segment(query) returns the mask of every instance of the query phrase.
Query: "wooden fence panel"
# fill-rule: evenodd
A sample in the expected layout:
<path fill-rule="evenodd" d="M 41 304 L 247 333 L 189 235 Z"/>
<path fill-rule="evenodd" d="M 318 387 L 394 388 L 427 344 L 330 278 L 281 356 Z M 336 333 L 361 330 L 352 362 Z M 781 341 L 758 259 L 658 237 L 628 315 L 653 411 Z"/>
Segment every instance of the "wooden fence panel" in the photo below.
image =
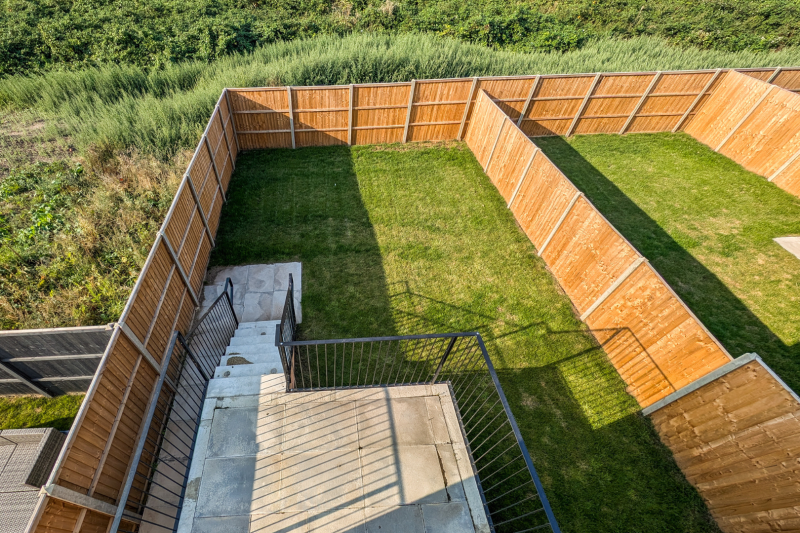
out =
<path fill-rule="evenodd" d="M 688 479 L 699 491 L 723 531 L 740 532 L 796 531 L 800 527 L 800 499 L 797 486 L 800 469 L 796 458 L 800 455 L 800 401 L 769 369 L 760 359 L 756 358 L 653 412 L 650 416 L 662 439 L 672 451 L 676 461 Z"/>
<path fill-rule="evenodd" d="M 594 75 L 577 75 L 573 76 L 543 77 L 541 78 L 527 112 L 520 125 L 521 129 L 527 136 L 565 135 L 570 126 L 594 80 Z"/>
<path fill-rule="evenodd" d="M 800 92 L 800 69 L 794 69 L 790 70 L 784 69 L 773 79 L 772 83 L 791 92 Z"/>
<path fill-rule="evenodd" d="M 310 88 L 292 88 L 292 105 L 296 143 L 296 147 L 313 146 L 322 146 L 347 144 L 348 138 L 349 106 L 349 87 L 312 87 Z"/>
<path fill-rule="evenodd" d="M 292 147 L 288 95 L 286 88 L 265 88 L 252 90 L 233 89 L 228 91 L 230 103 L 233 109 L 233 125 L 236 131 L 240 149 L 245 150 L 286 147 Z"/>
<path fill-rule="evenodd" d="M 587 317 L 586 322 L 629 387 L 629 391 L 644 408 L 649 405 L 730 361 L 729 356 L 648 264 L 643 263 L 600 305 Z"/>
<path fill-rule="evenodd" d="M 800 158 L 800 95 L 763 81 L 758 78 L 779 79 L 784 71 L 776 73 L 772 70 L 770 76 L 762 76 L 760 72 L 727 72 L 722 81 L 686 128 L 687 133 L 750 170 L 763 176 L 788 192 L 800 197 L 800 167 L 797 163 Z M 798 75 L 796 71 L 786 71 L 792 77 L 785 77 L 784 81 L 790 82 Z"/>
<path fill-rule="evenodd" d="M 415 93 L 410 116 L 408 141 L 425 141 L 448 140 L 457 138 L 465 108 L 471 92 L 472 79 L 457 79 L 455 80 L 418 80 L 415 85 Z"/>
<path fill-rule="evenodd" d="M 747 114 L 759 100 L 765 92 L 764 88 L 765 84 L 754 78 L 734 72 L 727 72 L 715 90 L 713 96 L 702 105 L 695 116 L 685 128 L 685 132 L 691 135 L 700 141 L 715 149 Z"/>
<path fill-rule="evenodd" d="M 481 165 L 485 167 L 496 144 L 497 138 L 504 123 L 508 121 L 507 117 L 498 106 L 494 104 L 484 91 L 480 91 L 474 110 L 472 119 L 468 125 L 466 134 L 464 139 Z"/>
<path fill-rule="evenodd" d="M 500 192 L 508 204 L 522 177 L 522 173 L 526 171 L 536 148 L 524 134 L 517 128 L 507 124 L 503 129 L 491 160 L 487 166 L 486 173 Z"/>
<path fill-rule="evenodd" d="M 757 107 L 753 112 L 739 127 L 722 147 L 719 152 L 739 163 L 747 169 L 763 176 L 770 176 L 780 169 L 782 165 L 800 150 L 800 95 L 780 90 L 773 90 Z M 765 82 L 761 89 L 770 88 Z"/>
<path fill-rule="evenodd" d="M 510 207 L 516 219 L 525 233 L 537 249 L 541 249 L 554 227 L 578 192 L 577 188 L 538 150 L 513 202 Z"/>
<path fill-rule="evenodd" d="M 410 92 L 411 84 L 407 83 L 392 84 L 354 85 L 353 122 L 353 144 L 360 145 L 402 142 Z"/>
<path fill-rule="evenodd" d="M 581 197 L 577 201 L 552 238 L 542 256 L 561 286 L 570 298 L 580 314 L 585 313 L 618 278 L 622 275 L 639 256 L 635 249 L 609 224 L 585 198 Z"/>

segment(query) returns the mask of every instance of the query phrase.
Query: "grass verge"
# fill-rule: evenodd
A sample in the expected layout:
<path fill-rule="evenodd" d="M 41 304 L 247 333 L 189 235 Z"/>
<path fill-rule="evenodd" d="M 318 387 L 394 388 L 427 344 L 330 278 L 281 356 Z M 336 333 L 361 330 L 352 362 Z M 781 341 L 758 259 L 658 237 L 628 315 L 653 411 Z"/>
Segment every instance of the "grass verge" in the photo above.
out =
<path fill-rule="evenodd" d="M 402 145 L 275 150 L 243 154 L 239 159 L 211 261 L 218 265 L 299 261 L 303 262 L 303 337 L 314 339 L 459 331 L 481 331 L 563 531 L 717 531 L 696 491 L 688 484 L 647 420 L 636 413 L 637 407 L 603 353 L 582 324 L 498 194 L 464 144 Z"/>
<path fill-rule="evenodd" d="M 0 397 L 0 430 L 5 429 L 37 428 L 42 427 L 54 427 L 59 430 L 69 430 L 77 413 L 84 396 L 80 395 L 64 395 L 55 398 L 29 397 Z"/>
<path fill-rule="evenodd" d="M 778 236 L 800 235 L 800 200 L 685 134 L 650 134 L 577 136 L 567 140 L 558 136 L 534 140 L 552 160 L 587 196 L 608 219 L 650 262 L 734 357 L 756 351 L 795 390 L 800 390 L 800 325 L 796 319 L 800 314 L 800 262 L 772 240 Z"/>

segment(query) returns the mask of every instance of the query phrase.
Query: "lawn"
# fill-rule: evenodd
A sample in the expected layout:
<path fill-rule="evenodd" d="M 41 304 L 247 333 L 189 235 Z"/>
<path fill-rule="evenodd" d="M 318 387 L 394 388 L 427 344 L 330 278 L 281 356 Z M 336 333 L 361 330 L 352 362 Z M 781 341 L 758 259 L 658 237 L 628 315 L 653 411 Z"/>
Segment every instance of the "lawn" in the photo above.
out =
<path fill-rule="evenodd" d="M 64 395 L 55 398 L 31 397 L 0 397 L 0 430 L 5 429 L 35 428 L 42 427 L 54 427 L 60 430 L 69 430 L 77 413 L 84 396 L 80 395 Z"/>
<path fill-rule="evenodd" d="M 464 144 L 440 144 L 315 148 L 253 152 L 241 155 L 223 213 L 212 264 L 219 265 L 297 261 L 303 262 L 303 337 L 311 339 L 479 330 L 484 338 L 563 531 L 666 531 L 684 532 L 717 531 L 698 495 L 685 479 L 647 420 L 637 414 L 636 402 L 624 392 L 624 386 L 513 219 L 505 204 Z"/>
<path fill-rule="evenodd" d="M 538 145 L 587 196 L 618 230 L 643 254 L 734 357 L 756 351 L 795 391 L 800 388 L 800 262 L 771 239 L 778 237 L 800 234 L 800 199 L 785 192 L 685 134 L 656 134 L 576 136 L 568 140 L 558 137 L 534 139 Z"/>

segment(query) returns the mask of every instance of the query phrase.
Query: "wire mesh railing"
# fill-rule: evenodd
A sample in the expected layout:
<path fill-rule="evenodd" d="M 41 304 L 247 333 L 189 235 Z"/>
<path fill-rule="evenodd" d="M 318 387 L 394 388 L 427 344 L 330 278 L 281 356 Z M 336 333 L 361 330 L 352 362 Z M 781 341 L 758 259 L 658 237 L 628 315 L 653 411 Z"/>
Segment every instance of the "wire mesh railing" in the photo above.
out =
<path fill-rule="evenodd" d="M 480 488 L 484 506 L 492 531 L 499 533 L 523 532 L 549 529 L 558 533 L 559 528 L 481 336 L 477 333 L 463 333 L 307 341 L 297 341 L 291 284 L 281 323 L 276 331 L 276 339 L 286 376 L 287 392 L 442 383 L 448 385 L 461 425 L 462 434 L 469 453 L 475 480 Z"/>
<path fill-rule="evenodd" d="M 154 394 L 148 405 L 143 427 L 120 501 L 125 503 L 119 506 L 110 531 L 161 533 L 177 531 L 184 499 L 197 431 L 200 424 L 203 405 L 208 384 L 238 324 L 232 304 L 233 286 L 228 278 L 223 291 L 200 317 L 186 338 L 175 332 L 158 378 Z"/>

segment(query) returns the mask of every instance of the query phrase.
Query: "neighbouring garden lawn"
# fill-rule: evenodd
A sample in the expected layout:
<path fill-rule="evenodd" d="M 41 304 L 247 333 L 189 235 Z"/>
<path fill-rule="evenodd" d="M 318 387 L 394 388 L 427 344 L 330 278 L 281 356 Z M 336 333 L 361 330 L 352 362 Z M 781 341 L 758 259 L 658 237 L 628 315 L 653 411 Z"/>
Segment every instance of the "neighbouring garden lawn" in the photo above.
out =
<path fill-rule="evenodd" d="M 76 415 L 84 396 L 80 395 L 64 395 L 54 398 L 32 397 L 0 397 L 0 430 L 5 429 L 35 428 L 42 427 L 54 427 L 59 430 L 69 430 Z"/>
<path fill-rule="evenodd" d="M 465 331 L 481 331 L 562 529 L 567 532 L 601 531 L 676 532 L 718 531 L 698 494 L 687 482 L 646 418 L 637 414 L 638 407 L 570 305 L 469 150 L 461 143 L 272 150 L 246 153 L 240 157 L 224 211 L 211 264 L 220 265 L 302 261 L 303 338 L 313 339 Z"/>
<path fill-rule="evenodd" d="M 734 357 L 756 351 L 797 392 L 800 387 L 800 261 L 772 240 L 777 237 L 800 235 L 800 200 L 685 134 L 578 135 L 568 140 L 558 137 L 533 139 L 552 160 L 587 196 L 608 219 L 650 262 Z"/>

